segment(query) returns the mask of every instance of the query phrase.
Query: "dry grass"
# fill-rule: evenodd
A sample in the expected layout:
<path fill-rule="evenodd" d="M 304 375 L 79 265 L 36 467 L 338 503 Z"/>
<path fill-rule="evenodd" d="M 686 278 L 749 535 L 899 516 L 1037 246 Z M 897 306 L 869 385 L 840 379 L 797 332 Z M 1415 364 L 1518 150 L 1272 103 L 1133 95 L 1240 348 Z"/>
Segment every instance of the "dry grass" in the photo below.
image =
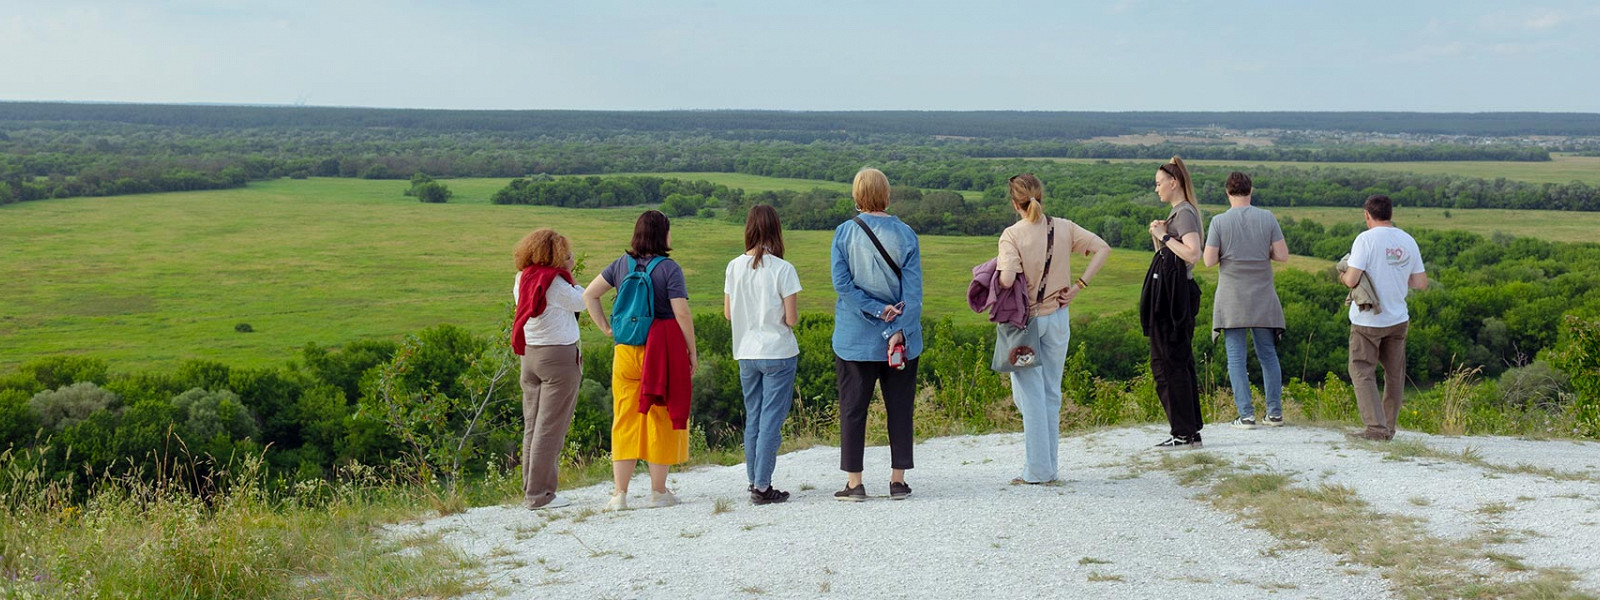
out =
<path fill-rule="evenodd" d="M 1286 541 L 1316 544 L 1350 562 L 1380 569 L 1397 591 L 1409 598 L 1426 599 L 1483 598 L 1541 599 L 1550 598 L 1572 599 L 1593 598 L 1575 588 L 1576 575 L 1560 569 L 1530 569 L 1513 556 L 1488 550 L 1489 540 L 1479 539 L 1464 543 L 1431 537 L 1417 519 L 1374 512 L 1351 488 L 1335 485 L 1296 485 L 1288 475 L 1266 472 L 1248 472 L 1227 465 L 1223 460 L 1200 452 L 1176 458 L 1165 457 L 1160 464 L 1186 486 L 1209 486 L 1209 501 Z M 1486 558 L 1495 568 L 1484 570 L 1477 566 Z M 1385 527 L 1372 528 L 1381 521 Z"/>

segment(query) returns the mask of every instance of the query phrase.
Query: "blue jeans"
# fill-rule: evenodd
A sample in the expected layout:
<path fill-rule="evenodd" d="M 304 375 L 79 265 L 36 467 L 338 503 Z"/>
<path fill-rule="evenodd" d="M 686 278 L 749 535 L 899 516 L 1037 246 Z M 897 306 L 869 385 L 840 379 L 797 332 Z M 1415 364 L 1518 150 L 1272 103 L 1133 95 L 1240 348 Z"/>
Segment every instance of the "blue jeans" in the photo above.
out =
<path fill-rule="evenodd" d="M 1040 366 L 1010 373 L 1013 399 L 1023 419 L 1025 458 L 1021 478 L 1034 484 L 1056 480 L 1058 468 L 1059 418 L 1062 401 L 1061 387 L 1070 333 L 1070 320 L 1068 308 L 1064 307 L 1049 315 L 1034 318 L 1033 326 L 1040 327 L 1040 346 L 1037 350 Z"/>
<path fill-rule="evenodd" d="M 1238 415 L 1242 418 L 1255 416 L 1249 383 L 1247 365 L 1247 349 L 1245 343 L 1246 332 L 1250 332 L 1263 375 L 1263 387 L 1268 415 L 1282 416 L 1281 398 L 1282 380 L 1280 366 L 1275 346 L 1275 330 L 1268 328 L 1233 328 L 1224 330 L 1228 371 Z"/>
<path fill-rule="evenodd" d="M 754 359 L 738 360 L 746 412 L 744 438 L 747 478 L 758 490 L 770 487 L 777 454 L 781 441 L 781 428 L 792 406 L 798 356 L 784 359 Z"/>

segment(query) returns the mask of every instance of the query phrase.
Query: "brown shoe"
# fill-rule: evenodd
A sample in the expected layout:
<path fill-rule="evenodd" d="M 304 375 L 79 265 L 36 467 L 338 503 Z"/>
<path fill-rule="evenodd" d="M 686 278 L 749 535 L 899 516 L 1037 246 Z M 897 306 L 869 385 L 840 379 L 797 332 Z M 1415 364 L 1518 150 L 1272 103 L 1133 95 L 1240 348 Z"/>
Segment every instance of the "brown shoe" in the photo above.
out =
<path fill-rule="evenodd" d="M 1359 433 L 1353 432 L 1347 433 L 1345 434 L 1347 438 L 1353 441 L 1375 441 L 1380 442 L 1389 441 L 1389 438 L 1385 436 L 1376 434 L 1370 434 L 1364 431 Z"/>

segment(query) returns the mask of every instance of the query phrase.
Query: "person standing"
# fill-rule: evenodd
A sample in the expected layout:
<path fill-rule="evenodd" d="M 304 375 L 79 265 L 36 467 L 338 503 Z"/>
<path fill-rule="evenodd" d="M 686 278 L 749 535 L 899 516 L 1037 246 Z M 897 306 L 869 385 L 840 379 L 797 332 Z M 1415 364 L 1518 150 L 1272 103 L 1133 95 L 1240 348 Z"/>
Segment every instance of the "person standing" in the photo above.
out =
<path fill-rule="evenodd" d="M 1213 341 L 1218 331 L 1224 338 L 1228 371 L 1237 411 L 1231 427 L 1252 430 L 1256 425 L 1281 426 L 1283 422 L 1281 401 L 1282 379 L 1275 343 L 1285 329 L 1283 309 L 1275 290 L 1272 262 L 1287 262 L 1289 252 L 1280 227 L 1272 212 L 1251 206 L 1253 182 L 1245 173 L 1235 171 L 1228 176 L 1224 185 L 1231 209 L 1212 218 L 1205 238 L 1204 265 L 1219 267 L 1212 317 Z M 1262 419 L 1256 419 L 1248 377 L 1246 334 L 1252 339 L 1262 371 L 1266 411 Z"/>
<path fill-rule="evenodd" d="M 698 366 L 693 320 L 682 268 L 670 258 L 670 222 L 663 213 L 651 209 L 638 217 L 628 251 L 605 268 L 586 288 L 584 298 L 588 313 L 594 324 L 610 338 L 617 335 L 601 304 L 601 296 L 623 284 L 630 273 L 641 272 L 650 284 L 652 316 L 645 342 L 615 344 L 612 381 L 613 407 L 612 450 L 614 489 L 606 510 L 626 510 L 627 493 L 638 459 L 647 462 L 651 484 L 651 507 L 665 507 L 678 504 L 678 499 L 666 486 L 670 466 L 687 461 L 689 438 L 687 428 L 691 376 Z"/>
<path fill-rule="evenodd" d="M 1369 281 L 1377 302 L 1364 310 L 1361 303 L 1350 303 L 1349 373 L 1365 430 L 1347 435 L 1364 440 L 1388 441 L 1395 436 L 1398 415 L 1402 405 L 1406 363 L 1405 349 L 1409 323 L 1407 299 L 1410 290 L 1425 289 L 1427 282 L 1423 261 L 1415 239 L 1392 223 L 1392 199 L 1383 195 L 1373 195 L 1366 199 L 1363 208 L 1367 229 L 1355 239 L 1341 276 L 1342 283 L 1353 290 L 1362 284 L 1363 277 Z M 1384 384 L 1380 398 L 1375 369 L 1380 365 L 1384 368 Z"/>
<path fill-rule="evenodd" d="M 781 428 L 792 406 L 799 350 L 793 328 L 798 322 L 798 294 L 802 289 L 795 267 L 783 259 L 784 247 L 780 217 L 771 205 L 754 205 L 748 212 L 744 238 L 747 251 L 729 262 L 725 271 L 724 317 L 731 321 L 732 353 L 738 362 L 745 407 L 744 440 L 748 487 L 752 503 L 760 505 L 787 501 L 790 494 L 771 486 L 777 453 L 781 442 Z"/>
<path fill-rule="evenodd" d="M 582 379 L 582 366 L 579 348 L 579 332 L 575 313 L 584 308 L 583 287 L 576 284 L 572 274 L 574 259 L 569 239 L 551 229 L 542 228 L 528 234 L 514 248 L 514 263 L 518 271 L 512 288 L 515 307 L 512 346 L 520 358 L 520 380 L 524 423 L 522 445 L 523 506 L 533 510 L 566 507 L 571 502 L 557 494 L 559 460 L 572 419 Z"/>
<path fill-rule="evenodd" d="M 1200 302 L 1200 290 L 1193 280 L 1193 264 L 1200 260 L 1203 251 L 1202 222 L 1190 175 L 1180 157 L 1174 156 L 1169 162 L 1160 166 L 1155 176 L 1155 187 L 1161 201 L 1171 207 L 1166 219 L 1151 222 L 1148 229 L 1156 252 L 1141 293 L 1141 321 L 1151 347 L 1151 367 L 1157 393 L 1169 421 L 1170 437 L 1155 447 L 1162 449 L 1198 448 L 1202 446 L 1202 426 L 1198 382 L 1192 346 L 1196 315 Z"/>
<path fill-rule="evenodd" d="M 1042 484 L 1057 478 L 1062 379 L 1070 334 L 1069 303 L 1089 285 L 1109 257 L 1109 247 L 1100 237 L 1069 220 L 1045 216 L 1042 204 L 1044 186 L 1034 174 L 1021 174 L 1009 179 L 1010 199 L 1019 220 L 1004 231 L 999 238 L 997 267 L 1000 287 L 1010 289 L 1021 275 L 1026 279 L 1031 328 L 1039 329 L 1038 366 L 1009 373 L 1014 401 L 1023 418 L 1025 458 L 1022 473 L 1011 481 L 1015 484 Z M 1091 257 L 1081 276 L 1074 279 L 1071 273 L 1071 255 L 1084 254 Z"/>
<path fill-rule="evenodd" d="M 923 282 L 918 238 L 909 226 L 885 212 L 890 202 L 890 186 L 884 174 L 875 168 L 864 168 L 854 176 L 852 195 L 859 215 L 836 227 L 831 250 L 832 282 L 837 296 L 832 344 L 835 355 L 841 438 L 841 469 L 847 473 L 847 486 L 835 494 L 836 500 L 862 501 L 867 497 L 862 479 L 867 408 L 877 385 L 884 398 L 891 451 L 890 499 L 900 500 L 909 496 L 912 490 L 904 480 L 904 471 L 913 468 L 913 418 L 918 360 L 923 348 L 921 325 Z"/>

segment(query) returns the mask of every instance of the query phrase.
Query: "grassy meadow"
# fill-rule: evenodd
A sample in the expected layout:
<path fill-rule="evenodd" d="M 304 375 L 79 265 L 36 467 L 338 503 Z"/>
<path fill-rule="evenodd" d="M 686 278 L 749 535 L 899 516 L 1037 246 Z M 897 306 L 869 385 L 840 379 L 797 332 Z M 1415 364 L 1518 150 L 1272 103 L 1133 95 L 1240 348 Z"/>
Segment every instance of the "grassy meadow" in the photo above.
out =
<path fill-rule="evenodd" d="M 571 236 L 587 267 L 579 275 L 587 280 L 625 248 L 639 209 L 579 209 L 491 205 L 486 200 L 506 179 L 450 180 L 457 197 L 447 204 L 423 204 L 402 195 L 406 182 L 346 179 L 282 180 L 253 183 L 245 189 L 38 201 L 0 207 L 0 239 L 15 240 L 0 256 L 0 320 L 0 369 L 47 354 L 74 353 L 104 357 L 119 369 L 157 368 L 200 357 L 243 366 L 279 365 L 309 341 L 328 346 L 356 339 L 392 337 L 445 322 L 485 332 L 494 330 L 509 311 L 512 247 L 523 234 L 538 227 L 553 227 Z M 719 311 L 723 268 L 742 248 L 742 227 L 719 220 L 684 218 L 673 222 L 674 257 L 684 266 L 696 312 Z M 994 255 L 992 238 L 923 236 L 926 313 L 976 323 L 982 318 L 965 308 L 965 293 L 971 266 Z M 1116 250 L 1095 284 L 1074 306 L 1077 316 L 1119 312 L 1135 305 L 1148 254 Z M 788 258 L 798 266 L 803 284 L 802 311 L 832 311 L 828 247 L 831 231 L 790 231 Z M 1321 269 L 1321 261 L 1298 259 L 1291 266 Z M 240 323 L 249 323 L 253 333 L 235 332 Z"/>
<path fill-rule="evenodd" d="M 1563 211 L 1495 209 L 1453 209 L 1426 207 L 1396 207 L 1395 222 L 1400 228 L 1447 230 L 1459 230 L 1486 236 L 1501 233 L 1521 237 L 1530 237 L 1559 242 L 1596 242 L 1595 232 L 1600 229 L 1600 213 Z M 1360 207 L 1265 207 L 1281 218 L 1286 217 L 1317 222 L 1326 225 L 1344 222 L 1364 226 Z M 1227 210 L 1227 205 L 1203 205 L 1206 215 L 1215 215 Z"/>
<path fill-rule="evenodd" d="M 1503 178 L 1534 183 L 1569 183 L 1573 181 L 1582 181 L 1591 185 L 1600 184 L 1600 157 L 1588 157 L 1556 153 L 1549 162 L 1490 161 L 1438 161 L 1314 163 L 1282 161 L 1210 160 L 1185 161 L 1190 165 L 1229 167 L 1244 169 L 1260 166 L 1309 168 L 1313 167 L 1334 168 L 1367 169 L 1437 175 L 1450 175 L 1489 179 Z M 1058 162 L 1093 163 L 1102 161 L 1158 164 L 1163 161 L 1143 159 L 1085 159 L 1040 157 L 1027 160 L 1046 160 Z"/>

